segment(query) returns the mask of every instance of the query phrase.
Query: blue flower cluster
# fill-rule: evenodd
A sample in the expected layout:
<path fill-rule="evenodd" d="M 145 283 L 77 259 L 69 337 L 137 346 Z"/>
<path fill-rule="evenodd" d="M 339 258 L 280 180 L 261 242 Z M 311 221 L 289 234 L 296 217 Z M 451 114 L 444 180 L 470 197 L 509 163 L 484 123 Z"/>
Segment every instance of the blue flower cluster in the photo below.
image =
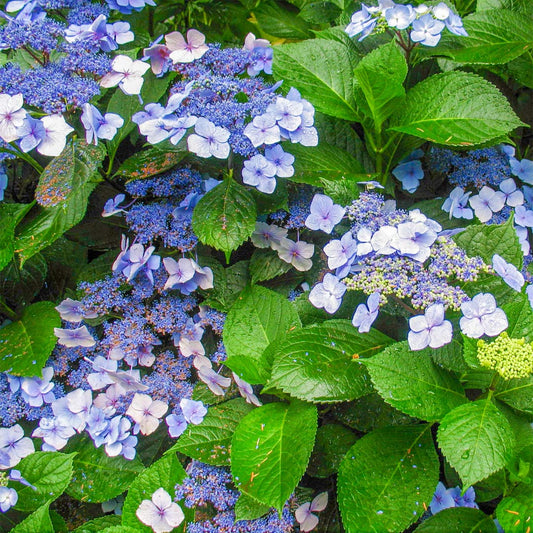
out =
<path fill-rule="evenodd" d="M 464 153 L 455 153 L 449 150 L 433 148 L 429 155 L 429 160 L 435 170 L 449 174 L 449 181 L 456 186 L 442 205 L 442 209 L 449 213 L 450 218 L 463 218 L 469 220 L 475 217 L 481 222 L 489 224 L 499 224 L 504 222 L 513 214 L 515 227 L 524 255 L 530 255 L 529 228 L 533 228 L 533 188 L 528 185 L 533 185 L 533 162 L 527 159 L 517 160 L 513 146 L 502 145 L 497 147 L 482 149 Z"/>
<path fill-rule="evenodd" d="M 443 2 L 430 7 L 425 4 L 421 4 L 416 6 L 396 4 L 391 0 L 380 0 L 378 7 L 368 7 L 363 3 L 361 10 L 354 13 L 345 31 L 351 37 L 358 35 L 360 41 L 370 34 L 384 32 L 388 27 L 398 31 L 403 30 L 409 31 L 408 35 L 410 42 L 432 47 L 436 46 L 440 40 L 442 31 L 446 28 L 455 35 L 464 36 L 468 35 L 463 26 L 461 18 L 451 10 L 447 4 Z M 400 44 L 405 44 L 400 33 Z"/>
<path fill-rule="evenodd" d="M 188 476 L 181 484 L 176 486 L 176 500 L 184 500 L 186 507 L 195 508 L 203 512 L 205 509 L 205 518 L 187 526 L 187 533 L 290 533 L 294 531 L 294 517 L 291 511 L 290 501 L 286 503 L 280 517 L 275 509 L 271 509 L 265 516 L 252 520 L 246 520 L 236 521 L 234 509 L 240 494 L 233 486 L 230 472 L 225 468 L 207 465 L 193 460 L 186 469 Z"/>
<path fill-rule="evenodd" d="M 226 159 L 231 153 L 248 158 L 243 164 L 242 177 L 244 183 L 256 187 L 259 191 L 269 194 L 276 188 L 276 177 L 291 177 L 294 173 L 294 156 L 284 151 L 280 142 L 286 140 L 308 146 L 317 145 L 318 137 L 314 122 L 314 107 L 293 88 L 283 97 L 274 92 L 279 87 L 256 76 L 260 71 L 271 72 L 271 48 L 268 42 L 249 35 L 242 50 L 234 48 L 221 49 L 219 45 L 206 45 L 204 36 L 195 30 L 188 30 L 187 40 L 177 32 L 166 35 L 164 44 L 155 44 L 145 50 L 145 57 L 150 59 L 153 72 L 161 76 L 170 69 L 179 73 L 181 79 L 173 86 L 166 106 L 155 103 L 148 104 L 143 112 L 137 113 L 133 118 L 142 133 L 152 145 L 167 140 L 175 145 L 181 141 L 189 129 L 194 127 L 194 132 L 187 136 L 187 149 L 199 157 Z M 246 71 L 250 77 L 242 76 Z"/>

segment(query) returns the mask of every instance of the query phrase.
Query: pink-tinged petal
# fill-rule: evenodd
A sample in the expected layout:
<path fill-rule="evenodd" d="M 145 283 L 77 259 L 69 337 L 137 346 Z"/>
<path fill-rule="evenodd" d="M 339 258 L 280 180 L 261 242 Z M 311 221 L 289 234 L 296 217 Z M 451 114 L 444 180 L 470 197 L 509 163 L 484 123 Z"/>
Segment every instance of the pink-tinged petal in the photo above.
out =
<path fill-rule="evenodd" d="M 172 504 L 172 500 L 169 494 L 162 488 L 157 489 L 152 495 L 152 502 L 160 509 L 165 509 Z"/>
<path fill-rule="evenodd" d="M 322 511 L 326 508 L 328 501 L 328 492 L 326 491 L 319 494 L 315 497 L 311 503 L 310 510 L 312 512 L 318 512 Z"/>
<path fill-rule="evenodd" d="M 178 30 L 170 33 L 165 36 L 165 41 L 168 48 L 173 51 L 179 49 L 184 49 L 187 44 L 182 34 Z"/>
<path fill-rule="evenodd" d="M 134 61 L 130 57 L 123 55 L 119 55 L 114 58 L 111 66 L 112 66 L 113 71 L 122 73 L 129 72 L 132 66 Z"/>
<path fill-rule="evenodd" d="M 120 87 L 125 94 L 130 95 L 136 95 L 140 93 L 144 80 L 142 77 L 134 76 L 130 76 L 132 77 L 127 77 L 123 79 L 120 83 Z"/>
<path fill-rule="evenodd" d="M 124 74 L 117 72 L 110 72 L 101 78 L 100 82 L 100 86 L 105 88 L 109 88 L 118 85 L 120 81 L 124 78 Z"/>
<path fill-rule="evenodd" d="M 295 517 L 296 519 L 300 524 L 304 522 L 310 514 L 310 508 L 311 504 L 310 502 L 306 502 L 298 507 L 295 512 Z"/>
<path fill-rule="evenodd" d="M 156 401 L 153 401 L 150 407 L 150 412 L 153 416 L 158 418 L 162 418 L 165 413 L 166 413 L 168 409 L 168 405 L 162 401 L 158 400 L 154 400 Z"/>
<path fill-rule="evenodd" d="M 313 514 L 309 514 L 309 515 L 300 525 L 300 530 L 302 533 L 306 533 L 311 531 L 317 527 L 319 520 L 317 516 Z"/>
<path fill-rule="evenodd" d="M 192 47 L 196 48 L 200 47 L 205 44 L 205 35 L 195 29 L 189 29 L 187 32 L 187 40 L 189 45 L 192 45 Z"/>

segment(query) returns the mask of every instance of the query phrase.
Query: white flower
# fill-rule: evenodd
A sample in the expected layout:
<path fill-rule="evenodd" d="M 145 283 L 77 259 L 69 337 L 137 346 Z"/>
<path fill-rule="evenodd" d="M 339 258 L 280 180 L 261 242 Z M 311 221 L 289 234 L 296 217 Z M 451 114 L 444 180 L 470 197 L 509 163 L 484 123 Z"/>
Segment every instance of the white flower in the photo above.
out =
<path fill-rule="evenodd" d="M 136 393 L 126 413 L 129 416 L 138 424 L 142 434 L 148 435 L 154 432 L 157 428 L 160 422 L 160 418 L 165 414 L 168 409 L 168 405 L 160 400 L 153 400 L 149 395 Z"/>
<path fill-rule="evenodd" d="M 152 495 L 151 500 L 143 500 L 140 504 L 136 512 L 137 518 L 144 524 L 152 528 L 155 533 L 166 533 L 171 531 L 184 521 L 184 513 L 178 504 L 172 501 L 170 495 L 162 488 L 158 488 Z"/>
<path fill-rule="evenodd" d="M 67 135 L 75 129 L 67 124 L 62 115 L 50 115 L 42 118 L 41 121 L 44 127 L 46 135 L 42 140 L 37 147 L 37 151 L 43 155 L 54 157 L 60 155 L 64 148 L 65 148 Z"/>
<path fill-rule="evenodd" d="M 19 138 L 19 136 L 16 131 L 22 125 L 27 112 L 22 108 L 23 102 L 23 98 L 22 94 L 11 96 L 7 94 L 0 94 L 0 137 L 6 142 L 11 142 Z"/>
<path fill-rule="evenodd" d="M 101 86 L 107 88 L 118 85 L 125 94 L 131 95 L 140 94 L 141 89 L 144 81 L 143 74 L 150 68 L 149 64 L 139 60 L 134 61 L 126 55 L 120 55 L 115 57 L 112 63 L 112 71 L 104 76 L 100 81 Z"/>

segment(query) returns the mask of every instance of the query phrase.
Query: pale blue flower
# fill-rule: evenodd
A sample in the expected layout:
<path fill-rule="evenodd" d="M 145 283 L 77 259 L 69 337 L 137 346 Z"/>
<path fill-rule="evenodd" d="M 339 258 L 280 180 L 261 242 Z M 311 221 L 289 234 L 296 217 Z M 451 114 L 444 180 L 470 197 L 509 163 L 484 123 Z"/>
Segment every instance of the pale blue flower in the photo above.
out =
<path fill-rule="evenodd" d="M 346 285 L 339 281 L 336 276 L 330 273 L 326 273 L 321 283 L 314 286 L 309 295 L 309 301 L 317 308 L 324 308 L 326 312 L 332 314 L 336 312 L 342 303 L 342 299 L 347 289 Z"/>
<path fill-rule="evenodd" d="M 295 158 L 292 154 L 284 151 L 281 145 L 277 144 L 273 146 L 265 149 L 265 158 L 276 167 L 276 176 L 283 177 L 290 177 L 294 175 L 294 169 L 293 165 Z"/>
<path fill-rule="evenodd" d="M 468 202 L 471 192 L 465 192 L 463 188 L 459 187 L 455 187 L 443 204 L 441 209 L 449 213 L 449 218 L 463 218 L 468 220 L 472 219 L 474 215 L 472 209 L 468 207 Z"/>
<path fill-rule="evenodd" d="M 493 214 L 500 211 L 504 207 L 506 198 L 504 193 L 500 191 L 495 191 L 491 188 L 485 185 L 479 192 L 479 194 L 471 197 L 469 201 L 472 208 L 474 209 L 476 217 L 482 222 L 486 222 L 492 218 Z"/>
<path fill-rule="evenodd" d="M 444 305 L 436 303 L 429 306 L 425 311 L 424 315 L 418 315 L 409 319 L 409 324 L 410 330 L 408 334 L 408 342 L 411 350 L 420 350 L 429 347 L 436 349 L 441 347 L 451 342 L 453 336 L 452 325 L 450 321 L 444 319 L 445 313 Z"/>
<path fill-rule="evenodd" d="M 455 507 L 455 503 L 454 499 L 450 493 L 446 488 L 442 482 L 439 482 L 436 489 L 432 500 L 430 504 L 430 509 L 432 514 L 434 515 L 444 509 L 451 508 Z"/>
<path fill-rule="evenodd" d="M 525 228 L 529 227 L 533 227 L 533 211 L 526 209 L 526 207 L 522 205 L 515 207 L 514 222 L 518 225 Z"/>
<path fill-rule="evenodd" d="M 53 367 L 45 367 L 42 371 L 42 378 L 36 377 L 26 377 L 22 379 L 20 386 L 23 400 L 33 407 L 40 407 L 45 403 L 50 403 L 55 400 L 55 396 L 52 390 L 55 385 L 51 380 L 52 380 L 54 373 Z"/>
<path fill-rule="evenodd" d="M 324 252 L 328 258 L 328 267 L 331 269 L 336 269 L 345 265 L 351 262 L 357 252 L 357 241 L 353 239 L 351 231 L 349 231 L 343 235 L 340 240 L 331 240 L 324 248 Z"/>
<path fill-rule="evenodd" d="M 520 271 L 513 265 L 504 260 L 500 255 L 494 254 L 492 261 L 492 265 L 495 271 L 503 280 L 507 284 L 516 291 L 520 292 L 525 282 L 524 277 Z"/>
<path fill-rule="evenodd" d="M 411 258 L 417 261 L 423 262 L 430 257 L 430 248 L 437 238 L 437 233 L 423 222 L 405 222 L 398 224 L 396 237 L 391 241 L 391 245 L 398 250 L 400 254 Z"/>
<path fill-rule="evenodd" d="M 276 173 L 276 166 L 261 154 L 256 154 L 249 160 L 244 162 L 242 173 L 243 183 L 254 186 L 260 191 L 267 194 L 272 194 L 276 186 L 276 181 L 275 177 Z"/>
<path fill-rule="evenodd" d="M 426 14 L 417 19 L 412 22 L 412 30 L 410 34 L 411 41 L 419 42 L 423 45 L 433 47 L 437 45 L 441 37 L 441 33 L 445 26 L 444 22 L 434 19 L 430 14 Z"/>
<path fill-rule="evenodd" d="M 351 20 L 347 27 L 345 28 L 345 32 L 351 37 L 361 34 L 359 41 L 363 40 L 367 36 L 372 32 L 377 23 L 377 18 L 373 18 L 366 5 L 362 4 L 360 11 L 356 12 L 352 15 Z"/>
<path fill-rule="evenodd" d="M 341 221 L 345 213 L 345 208 L 334 203 L 332 199 L 326 195 L 320 194 L 315 194 L 311 203 L 310 208 L 311 213 L 306 219 L 305 224 L 309 229 L 316 230 L 321 230 L 329 234 L 333 230 L 334 226 Z"/>
<path fill-rule="evenodd" d="M 396 227 L 388 225 L 385 225 L 380 228 L 372 235 L 371 242 L 374 251 L 380 255 L 390 255 L 396 252 L 397 250 L 392 243 L 398 239 L 398 231 Z"/>
<path fill-rule="evenodd" d="M 462 20 L 460 16 L 454 13 L 450 13 L 449 17 L 444 21 L 448 30 L 452 33 L 459 36 L 463 36 L 467 37 L 469 35 L 464 28 Z"/>
<path fill-rule="evenodd" d="M 30 438 L 24 436 L 24 431 L 20 425 L 16 424 L 9 428 L 0 428 L 0 451 L 2 454 L 2 458 L 0 461 L 0 468 L 5 469 L 13 467 L 19 463 L 21 459 L 33 453 L 35 450 L 33 442 Z"/>
<path fill-rule="evenodd" d="M 118 206 L 125 200 L 125 194 L 117 194 L 113 199 L 109 199 L 104 206 L 104 208 L 101 217 L 109 217 L 125 210 Z"/>
<path fill-rule="evenodd" d="M 277 249 L 279 257 L 286 262 L 292 264 L 298 271 L 308 271 L 312 266 L 312 262 L 311 258 L 314 252 L 314 245 L 300 240 L 296 242 L 288 238 L 280 239 L 279 247 Z"/>
<path fill-rule="evenodd" d="M 195 124 L 195 134 L 190 134 L 187 140 L 188 149 L 199 157 L 206 158 L 213 156 L 219 159 L 225 159 L 229 156 L 230 148 L 228 141 L 230 134 L 228 130 L 222 127 L 215 126 L 212 122 L 200 116 Z"/>
<path fill-rule="evenodd" d="M 393 7 L 385 10 L 385 17 L 389 26 L 397 29 L 402 30 L 406 29 L 416 18 L 416 13 L 411 5 L 396 5 Z"/>
<path fill-rule="evenodd" d="M 510 165 L 512 174 L 515 175 L 524 182 L 528 184 L 533 185 L 533 161 L 527 159 L 523 159 L 520 161 L 513 157 L 510 157 Z"/>
<path fill-rule="evenodd" d="M 504 193 L 505 197 L 506 204 L 512 207 L 516 207 L 522 205 L 524 202 L 524 196 L 522 192 L 516 186 L 514 179 L 510 178 L 502 181 L 499 186 L 500 190 Z"/>
<path fill-rule="evenodd" d="M 200 424 L 204 418 L 207 413 L 207 409 L 202 401 L 197 401 L 185 398 L 182 398 L 179 404 L 186 422 L 196 425 Z"/>
<path fill-rule="evenodd" d="M 39 421 L 39 426 L 33 431 L 32 436 L 42 438 L 44 442 L 43 447 L 43 451 L 57 451 L 65 447 L 68 442 L 69 438 L 73 436 L 76 432 L 70 425 L 66 425 L 55 417 L 51 418 L 41 418 Z"/>
<path fill-rule="evenodd" d="M 281 141 L 280 129 L 277 123 L 276 117 L 273 114 L 267 113 L 254 117 L 252 122 L 248 124 L 244 130 L 244 135 L 249 138 L 255 148 L 263 144 L 269 145 L 277 143 Z"/>
<path fill-rule="evenodd" d="M 460 320 L 460 326 L 464 335 L 473 338 L 478 338 L 485 334 L 489 336 L 496 336 L 508 328 L 508 321 L 504 311 L 497 307 L 496 301 L 493 295 L 489 293 L 480 293 L 471 300 L 461 303 L 461 310 L 464 316 Z"/>
<path fill-rule="evenodd" d="M 380 292 L 374 292 L 368 297 L 366 305 L 361 303 L 357 308 L 352 319 L 352 324 L 358 328 L 359 333 L 364 333 L 369 332 L 373 323 L 376 319 L 379 312 L 380 296 Z"/>
<path fill-rule="evenodd" d="M 294 131 L 300 126 L 302 122 L 303 104 L 300 102 L 281 97 L 277 97 L 276 102 L 271 104 L 267 108 L 267 113 L 272 115 L 276 120 L 279 127 L 289 131 Z"/>
<path fill-rule="evenodd" d="M 188 424 L 183 417 L 183 415 L 177 415 L 173 413 L 165 417 L 165 421 L 168 427 L 168 431 L 171 438 L 178 438 L 186 429 Z"/>
<path fill-rule="evenodd" d="M 6 512 L 17 503 L 18 499 L 18 495 L 15 489 L 6 487 L 7 486 L 0 486 L 0 510 L 3 514 Z"/>

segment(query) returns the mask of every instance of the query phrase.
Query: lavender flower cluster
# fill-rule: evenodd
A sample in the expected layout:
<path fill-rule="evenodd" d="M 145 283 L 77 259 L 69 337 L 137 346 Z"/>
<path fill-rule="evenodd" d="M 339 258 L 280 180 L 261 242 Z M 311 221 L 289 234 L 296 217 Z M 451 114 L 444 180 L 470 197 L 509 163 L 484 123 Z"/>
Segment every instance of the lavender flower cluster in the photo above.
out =
<path fill-rule="evenodd" d="M 346 212 L 351 228 L 338 239 L 332 239 L 324 248 L 329 267 L 335 273 L 326 273 L 322 281 L 313 287 L 308 298 L 315 307 L 324 309 L 329 313 L 335 313 L 339 308 L 346 290 L 359 290 L 369 295 L 367 303 L 359 305 L 354 314 L 352 323 L 361 333 L 369 331 L 382 306 L 392 297 L 404 305 L 406 299 L 414 310 L 423 309 L 425 314 L 413 316 L 409 321 L 410 330 L 408 337 L 410 348 L 417 351 L 426 347 L 437 348 L 452 341 L 452 323 L 445 319 L 445 309 L 462 310 L 460 325 L 463 334 L 477 339 L 483 335 L 497 336 L 507 328 L 508 324 L 504 311 L 499 308 L 492 294 L 482 293 L 471 299 L 456 282 L 476 281 L 481 273 L 494 272 L 513 288 L 520 291 L 525 282 L 518 270 L 496 254 L 493 259 L 492 269 L 477 257 L 470 258 L 434 220 L 429 219 L 418 210 L 406 211 L 396 209 L 395 203 L 374 192 L 364 192 L 347 208 L 336 205 L 325 195 L 316 195 L 311 205 L 311 212 L 306 222 L 307 228 L 320 230 L 330 233 Z"/>

